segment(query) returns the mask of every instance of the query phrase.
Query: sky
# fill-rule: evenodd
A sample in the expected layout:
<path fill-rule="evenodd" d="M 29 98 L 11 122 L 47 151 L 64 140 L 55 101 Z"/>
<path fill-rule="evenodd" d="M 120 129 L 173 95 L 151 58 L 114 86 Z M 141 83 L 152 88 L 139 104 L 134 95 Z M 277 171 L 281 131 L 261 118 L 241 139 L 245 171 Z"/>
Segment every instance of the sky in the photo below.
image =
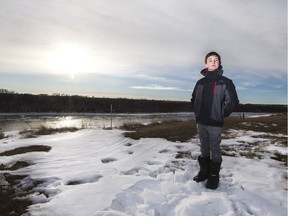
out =
<path fill-rule="evenodd" d="M 63 94 L 102 97 L 189 101 L 196 81 L 201 78 L 200 71 L 205 67 L 204 58 L 209 51 L 217 51 L 221 56 L 225 76 L 233 80 L 241 103 L 278 104 L 287 104 L 287 0 L 205 0 L 201 1 L 191 0 L 91 0 L 82 1 L 76 0 L 0 0 L 0 88 L 20 93 L 43 94 Z"/>

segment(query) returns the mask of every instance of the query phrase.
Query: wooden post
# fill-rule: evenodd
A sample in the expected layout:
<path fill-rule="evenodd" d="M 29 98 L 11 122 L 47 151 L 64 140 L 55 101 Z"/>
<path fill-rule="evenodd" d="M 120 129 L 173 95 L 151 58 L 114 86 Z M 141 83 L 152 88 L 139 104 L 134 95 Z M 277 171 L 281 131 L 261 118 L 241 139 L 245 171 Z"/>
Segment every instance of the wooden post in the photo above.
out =
<path fill-rule="evenodd" d="M 112 103 L 110 106 L 110 112 L 111 122 L 111 126 L 110 127 L 112 131 L 112 109 L 113 111 L 112 107 Z"/>

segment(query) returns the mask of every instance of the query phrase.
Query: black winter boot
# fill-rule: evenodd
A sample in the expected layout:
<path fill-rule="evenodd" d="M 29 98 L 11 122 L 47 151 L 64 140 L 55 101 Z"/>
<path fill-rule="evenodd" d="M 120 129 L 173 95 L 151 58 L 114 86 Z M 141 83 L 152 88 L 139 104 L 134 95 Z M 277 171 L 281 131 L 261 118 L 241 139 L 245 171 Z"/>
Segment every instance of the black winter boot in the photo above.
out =
<path fill-rule="evenodd" d="M 221 164 L 222 163 L 216 163 L 211 161 L 209 167 L 209 175 L 208 180 L 206 184 L 206 188 L 211 189 L 216 189 L 218 187 L 219 181 L 219 175 Z"/>
<path fill-rule="evenodd" d="M 208 178 L 209 168 L 210 158 L 208 157 L 204 157 L 200 156 L 199 155 L 198 160 L 200 166 L 200 170 L 197 175 L 193 178 L 194 181 L 199 182 L 206 180 Z"/>

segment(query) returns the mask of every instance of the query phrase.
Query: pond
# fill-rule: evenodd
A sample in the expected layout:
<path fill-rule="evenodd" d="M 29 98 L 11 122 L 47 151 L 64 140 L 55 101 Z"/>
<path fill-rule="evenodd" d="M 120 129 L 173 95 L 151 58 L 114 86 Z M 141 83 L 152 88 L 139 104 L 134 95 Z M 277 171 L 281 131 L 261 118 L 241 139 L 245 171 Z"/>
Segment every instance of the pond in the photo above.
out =
<path fill-rule="evenodd" d="M 147 124 L 153 122 L 167 120 L 185 120 L 194 119 L 194 112 L 183 112 L 181 113 L 144 113 L 134 114 L 112 113 L 114 114 L 106 113 L 0 113 L 0 128 L 2 132 L 9 131 L 18 130 L 35 129 L 41 126 L 52 127 L 52 128 L 67 127 L 101 128 L 118 127 L 126 123 L 142 123 Z M 264 115 L 263 113 L 259 114 L 253 113 L 245 113 L 245 117 L 249 117 L 257 115 Z M 233 113 L 232 116 L 242 116 L 242 113 Z"/>

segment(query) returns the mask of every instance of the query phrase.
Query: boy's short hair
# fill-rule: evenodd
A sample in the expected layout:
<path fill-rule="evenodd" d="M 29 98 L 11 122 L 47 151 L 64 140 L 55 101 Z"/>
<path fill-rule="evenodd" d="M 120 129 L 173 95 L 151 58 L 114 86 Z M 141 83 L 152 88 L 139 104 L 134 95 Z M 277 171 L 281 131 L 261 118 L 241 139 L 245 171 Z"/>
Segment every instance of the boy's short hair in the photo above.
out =
<path fill-rule="evenodd" d="M 221 58 L 219 54 L 217 52 L 213 51 L 211 52 L 209 52 L 205 57 L 205 65 L 207 63 L 207 59 L 211 56 L 217 56 L 220 64 L 221 66 Z"/>

